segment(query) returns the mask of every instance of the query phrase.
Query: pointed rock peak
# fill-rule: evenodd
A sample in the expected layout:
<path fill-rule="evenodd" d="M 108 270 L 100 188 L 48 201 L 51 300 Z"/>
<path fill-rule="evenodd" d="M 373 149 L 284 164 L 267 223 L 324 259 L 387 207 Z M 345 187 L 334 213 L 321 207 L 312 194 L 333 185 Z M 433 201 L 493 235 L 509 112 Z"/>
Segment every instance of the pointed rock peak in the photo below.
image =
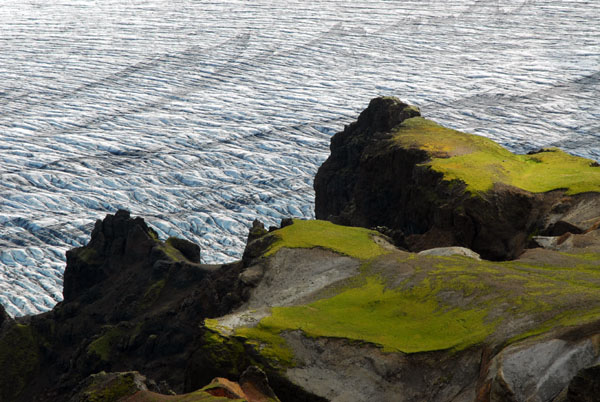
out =
<path fill-rule="evenodd" d="M 156 232 L 148 226 L 142 218 L 131 218 L 129 211 L 123 210 L 118 210 L 114 215 L 108 214 L 104 220 L 97 220 L 88 246 L 103 254 L 108 253 L 115 254 L 114 244 L 115 240 L 126 239 L 131 236 L 144 237 L 148 239 L 158 239 Z"/>
<path fill-rule="evenodd" d="M 0 303 L 0 330 L 4 324 L 9 322 L 13 320 L 11 318 L 5 310 L 3 306 Z"/>
<path fill-rule="evenodd" d="M 158 242 L 158 237 L 155 231 L 147 226 L 142 218 L 131 218 L 129 211 L 119 210 L 114 215 L 108 214 L 104 220 L 98 220 L 92 233 L 90 242 L 85 246 L 70 250 L 66 252 L 67 265 L 65 269 L 63 293 L 65 301 L 70 301 L 78 295 L 83 294 L 89 288 L 105 280 L 115 272 L 119 271 L 123 267 L 128 267 L 148 262 L 151 256 L 151 252 Z"/>
<path fill-rule="evenodd" d="M 369 132 L 387 132 L 397 125 L 409 118 L 416 117 L 421 115 L 419 109 L 415 106 L 410 105 L 394 97 L 379 97 L 371 100 L 368 107 L 360 115 L 357 122 L 358 127 L 363 128 L 369 128 Z"/>

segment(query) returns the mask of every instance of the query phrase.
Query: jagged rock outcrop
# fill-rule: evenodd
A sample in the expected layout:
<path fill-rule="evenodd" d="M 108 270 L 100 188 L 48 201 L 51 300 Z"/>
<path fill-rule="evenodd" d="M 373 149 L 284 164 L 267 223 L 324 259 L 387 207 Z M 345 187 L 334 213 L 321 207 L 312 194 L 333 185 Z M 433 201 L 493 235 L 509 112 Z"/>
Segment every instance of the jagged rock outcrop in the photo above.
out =
<path fill-rule="evenodd" d="M 154 231 L 140 218 L 132 218 L 126 210 L 97 221 L 88 245 L 68 251 L 64 282 L 64 300 L 48 313 L 17 319 L 14 323 L 2 314 L 3 323 L 0 339 L 0 366 L 5 374 L 0 382 L 0 401 L 63 401 L 83 378 L 101 371 L 114 372 L 136 370 L 178 392 L 183 392 L 187 361 L 200 330 L 199 326 L 204 318 L 226 314 L 246 299 L 248 286 L 237 278 L 243 268 L 243 262 L 221 265 L 199 265 L 199 248 L 184 240 L 170 238 L 165 242 L 160 241 Z"/>
<path fill-rule="evenodd" d="M 319 169 L 314 182 L 316 196 L 315 209 L 317 219 L 327 219 L 340 224 L 366 227 L 387 226 L 397 244 L 415 251 L 444 246 L 462 246 L 472 249 L 487 259 L 502 260 L 515 258 L 526 248 L 533 234 L 561 235 L 567 231 L 584 231 L 600 219 L 598 186 L 595 181 L 591 186 L 585 175 L 599 173 L 590 161 L 569 156 L 557 150 L 545 150 L 525 156 L 514 155 L 489 140 L 447 129 L 422 118 L 417 109 L 394 98 L 375 98 L 357 120 L 331 139 L 331 156 Z M 582 176 L 573 175 L 572 165 L 577 165 Z"/>

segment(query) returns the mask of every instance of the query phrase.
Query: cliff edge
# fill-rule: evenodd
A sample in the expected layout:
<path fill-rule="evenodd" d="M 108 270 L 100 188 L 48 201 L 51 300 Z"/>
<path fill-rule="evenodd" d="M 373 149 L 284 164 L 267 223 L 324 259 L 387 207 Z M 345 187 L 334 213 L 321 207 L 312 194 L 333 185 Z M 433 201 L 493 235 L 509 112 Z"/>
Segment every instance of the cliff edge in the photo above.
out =
<path fill-rule="evenodd" d="M 422 117 L 417 109 L 394 98 L 384 97 L 373 99 L 357 120 L 332 138 L 330 156 L 319 169 L 314 181 L 316 217 L 347 225 L 367 227 L 385 227 L 398 245 L 414 251 L 441 246 L 461 246 L 470 248 L 489 260 L 504 260 L 516 258 L 531 244 L 532 236 L 542 234 L 561 235 L 567 232 L 582 233 L 597 224 L 600 218 L 600 169 L 594 161 L 572 156 L 554 148 L 524 155 L 513 154 L 487 138 L 446 128 Z"/>

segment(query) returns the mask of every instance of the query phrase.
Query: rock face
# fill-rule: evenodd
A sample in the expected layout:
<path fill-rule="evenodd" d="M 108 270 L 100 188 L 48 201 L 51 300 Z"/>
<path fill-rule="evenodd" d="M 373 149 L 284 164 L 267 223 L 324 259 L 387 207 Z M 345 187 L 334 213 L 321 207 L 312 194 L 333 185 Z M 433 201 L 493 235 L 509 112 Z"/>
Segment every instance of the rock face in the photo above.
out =
<path fill-rule="evenodd" d="M 199 248 L 184 240 L 159 241 L 153 230 L 140 218 L 132 218 L 126 210 L 97 221 L 88 246 L 67 251 L 67 265 L 64 277 L 64 300 L 48 313 L 11 320 L 4 314 L 0 314 L 3 329 L 0 335 L 0 365 L 4 373 L 11 373 L 5 381 L 0 379 L 0 401 L 64 401 L 81 380 L 101 371 L 116 372 L 134 369 L 177 392 L 183 392 L 187 359 L 200 332 L 199 326 L 204 318 L 226 314 L 247 298 L 247 287 L 238 277 L 244 262 L 217 266 L 199 264 Z"/>
<path fill-rule="evenodd" d="M 204 352 L 192 358 L 193 366 L 205 367 L 218 361 L 220 373 L 236 373 L 251 359 L 276 370 L 292 383 L 324 400 L 346 402 L 371 400 L 397 402 L 443 401 L 452 402 L 552 401 L 564 394 L 577 373 L 600 363 L 600 308 L 596 288 L 600 283 L 600 276 L 595 268 L 600 262 L 600 244 L 594 237 L 575 243 L 569 254 L 543 249 L 529 250 L 516 260 L 505 262 L 481 261 L 470 249 L 444 248 L 416 254 L 394 249 L 376 232 L 354 227 L 341 227 L 316 221 L 296 221 L 294 225 L 262 235 L 270 238 L 271 247 L 239 276 L 253 276 L 249 299 L 231 313 L 205 322 Z M 588 389 L 594 385 L 587 379 L 576 389 Z M 219 352 L 218 358 L 207 359 L 210 350 Z"/>
<path fill-rule="evenodd" d="M 314 182 L 316 196 L 315 209 L 317 219 L 326 219 L 340 224 L 366 227 L 387 226 L 397 245 L 417 251 L 435 247 L 460 246 L 472 249 L 487 259 L 502 260 L 515 258 L 527 247 L 532 234 L 546 232 L 559 236 L 567 231 L 584 231 L 600 218 L 598 210 L 584 205 L 591 204 L 597 206 L 600 200 L 597 194 L 589 194 L 581 187 L 569 194 L 562 188 L 566 175 L 555 186 L 550 182 L 545 186 L 523 182 L 523 177 L 540 177 L 539 173 L 524 173 L 515 179 L 504 173 L 511 170 L 530 169 L 530 164 L 547 164 L 541 153 L 533 154 L 524 159 L 496 146 L 492 146 L 481 137 L 455 132 L 422 119 L 417 109 L 393 98 L 375 98 L 356 120 L 331 139 L 331 156 L 319 169 Z M 483 178 L 473 174 L 478 168 L 489 176 L 484 179 L 493 181 L 486 191 L 474 190 Z M 557 160 L 548 163 L 556 167 L 563 163 Z M 547 159 L 558 159 L 553 155 L 543 155 Z M 474 167 L 460 171 L 462 165 Z M 563 157 L 559 151 L 550 150 Z"/>

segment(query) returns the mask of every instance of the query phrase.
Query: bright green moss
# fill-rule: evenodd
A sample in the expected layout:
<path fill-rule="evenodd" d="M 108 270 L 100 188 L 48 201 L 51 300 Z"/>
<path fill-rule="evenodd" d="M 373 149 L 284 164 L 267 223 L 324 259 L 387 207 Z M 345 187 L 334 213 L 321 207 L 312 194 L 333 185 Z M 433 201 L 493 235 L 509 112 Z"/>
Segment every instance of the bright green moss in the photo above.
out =
<path fill-rule="evenodd" d="M 265 255 L 268 256 L 274 254 L 280 249 L 285 247 L 290 248 L 309 248 L 320 247 L 332 250 L 336 252 L 360 259 L 370 259 L 386 253 L 387 251 L 375 242 L 372 238 L 377 232 L 363 228 L 340 226 L 327 221 L 313 220 L 308 221 L 302 220 L 294 220 L 294 224 L 285 227 L 275 232 L 277 240 L 269 249 Z"/>
<path fill-rule="evenodd" d="M 439 291 L 426 280 L 420 286 L 407 290 L 386 290 L 384 284 L 375 278 L 369 278 L 366 284 L 359 288 L 349 289 L 336 296 L 303 306 L 274 308 L 271 316 L 262 320 L 259 330 L 270 330 L 273 334 L 285 330 L 302 330 L 306 335 L 316 337 L 337 337 L 373 343 L 382 346 L 384 351 L 390 352 L 397 351 L 411 353 L 464 347 L 484 340 L 494 330 L 494 324 L 485 322 L 486 310 L 451 308 L 440 304 L 434 295 Z"/>
<path fill-rule="evenodd" d="M 430 152 L 434 158 L 427 164 L 437 171 L 443 173 L 446 180 L 460 180 L 466 183 L 468 191 L 479 193 L 490 190 L 495 183 L 503 183 L 536 193 L 565 188 L 568 194 L 596 191 L 600 191 L 600 168 L 592 166 L 594 161 L 570 155 L 558 149 L 554 148 L 532 155 L 516 155 L 487 138 L 452 130 L 420 117 L 416 117 L 406 120 L 396 128 L 395 140 L 403 146 L 414 147 Z"/>
<path fill-rule="evenodd" d="M 0 377 L 0 401 L 7 401 L 15 400 L 20 393 L 24 390 L 37 371 L 39 360 L 38 344 L 33 329 L 26 325 L 16 324 L 3 333 L 0 339 L 0 366 L 5 370 Z"/>
<path fill-rule="evenodd" d="M 289 347 L 284 339 L 278 335 L 279 331 L 275 330 L 266 323 L 259 323 L 258 327 L 248 328 L 241 328 L 236 331 L 236 335 L 248 339 L 248 343 L 255 346 L 259 350 L 261 354 L 272 362 L 276 362 L 280 365 L 287 367 L 291 367 L 294 366 L 294 356 L 292 351 Z"/>
<path fill-rule="evenodd" d="M 476 260 L 459 256 L 446 257 L 407 255 L 399 255 L 395 267 L 388 257 L 369 260 L 358 275 L 320 300 L 306 305 L 272 308 L 271 315 L 265 318 L 254 328 L 238 328 L 234 333 L 248 339 L 247 343 L 254 344 L 264 357 L 287 364 L 295 360 L 281 334 L 286 331 L 300 331 L 309 337 L 335 337 L 380 345 L 384 351 L 412 353 L 439 350 L 459 350 L 484 342 L 510 342 L 545 333 L 551 329 L 584 324 L 600 319 L 600 270 L 596 264 L 600 255 L 586 254 L 581 258 L 555 252 L 547 262 L 538 265 L 530 261 L 493 262 Z M 412 272 L 404 280 L 396 280 L 400 272 Z"/>

